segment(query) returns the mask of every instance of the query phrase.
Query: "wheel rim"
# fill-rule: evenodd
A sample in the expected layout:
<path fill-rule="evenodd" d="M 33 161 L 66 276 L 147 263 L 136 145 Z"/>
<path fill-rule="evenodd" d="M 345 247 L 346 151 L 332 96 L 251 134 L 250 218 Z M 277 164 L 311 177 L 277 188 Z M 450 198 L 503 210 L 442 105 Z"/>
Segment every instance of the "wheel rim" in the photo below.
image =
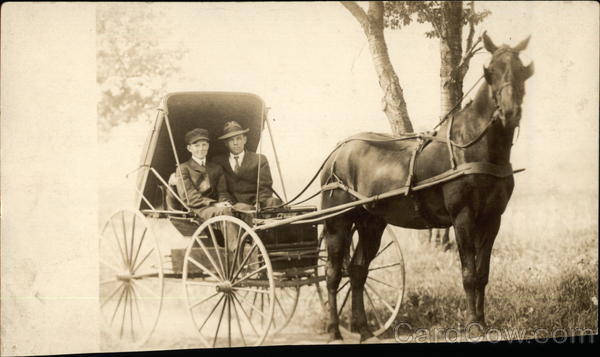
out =
<path fill-rule="evenodd" d="M 404 295 L 405 285 L 405 277 L 404 262 L 399 242 L 389 225 L 383 233 L 380 246 L 377 255 L 370 264 L 363 297 L 365 310 L 369 327 L 375 327 L 373 334 L 378 337 L 392 325 L 400 309 Z M 351 296 L 350 281 L 345 267 L 344 272 L 338 288 L 337 298 L 340 329 L 350 331 L 351 311 L 352 300 Z M 327 292 L 322 283 L 317 283 L 317 292 L 325 313 L 328 313 Z M 344 259 L 345 263 L 353 256 L 358 240 L 358 234 L 353 227 L 352 234 L 352 241 L 349 253 Z M 321 236 L 320 241 L 320 252 L 319 265 L 327 261 L 325 240 Z M 317 272 L 318 276 L 325 276 L 325 267 L 320 267 Z"/>
<path fill-rule="evenodd" d="M 137 211 L 121 210 L 112 215 L 102 228 L 99 245 L 100 264 L 99 271 L 99 284 L 100 310 L 104 327 L 112 337 L 128 344 L 142 345 L 149 339 L 157 324 L 162 306 L 163 294 L 163 280 L 162 257 L 157 244 L 156 238 L 151 230 L 145 217 Z"/>
<path fill-rule="evenodd" d="M 289 325 L 295 313 L 298 304 L 300 292 L 300 285 L 295 287 L 279 287 L 276 292 L 275 297 L 275 309 L 271 328 L 273 336 L 278 334 Z"/>
<path fill-rule="evenodd" d="M 275 309 L 275 287 L 272 268 L 265 248 L 257 234 L 244 222 L 232 216 L 218 216 L 205 221 L 195 232 L 185 254 L 183 269 L 183 282 L 188 310 L 202 342 L 207 347 L 255 346 L 261 344 L 269 332 Z M 227 250 L 223 242 L 227 244 L 234 242 Z M 234 238 L 229 240 L 223 237 Z"/>

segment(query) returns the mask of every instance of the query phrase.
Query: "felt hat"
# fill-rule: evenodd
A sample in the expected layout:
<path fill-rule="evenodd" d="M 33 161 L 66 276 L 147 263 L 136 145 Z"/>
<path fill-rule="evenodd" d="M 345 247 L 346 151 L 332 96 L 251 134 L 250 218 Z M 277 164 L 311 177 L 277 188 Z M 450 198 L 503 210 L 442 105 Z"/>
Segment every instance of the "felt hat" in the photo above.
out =
<path fill-rule="evenodd" d="M 209 135 L 208 130 L 200 128 L 196 128 L 186 133 L 185 138 L 186 143 L 189 145 L 195 143 L 196 141 L 203 140 L 209 141 Z"/>
<path fill-rule="evenodd" d="M 239 123 L 235 121 L 229 121 L 225 123 L 223 131 L 223 135 L 217 139 L 222 140 L 230 138 L 238 135 L 247 133 L 250 129 L 243 129 Z"/>

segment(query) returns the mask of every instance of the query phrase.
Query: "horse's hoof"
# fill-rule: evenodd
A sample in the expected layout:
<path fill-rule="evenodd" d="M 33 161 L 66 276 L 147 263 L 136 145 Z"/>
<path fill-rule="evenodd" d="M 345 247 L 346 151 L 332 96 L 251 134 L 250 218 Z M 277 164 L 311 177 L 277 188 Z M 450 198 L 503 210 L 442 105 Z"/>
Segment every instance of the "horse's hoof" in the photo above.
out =
<path fill-rule="evenodd" d="M 381 341 L 378 337 L 374 336 L 372 336 L 363 340 L 361 337 L 361 344 L 365 344 L 380 343 Z"/>
<path fill-rule="evenodd" d="M 466 334 L 470 337 L 480 337 L 486 334 L 488 328 L 485 322 L 477 321 L 473 321 L 468 324 L 465 328 L 465 330 Z"/>
<path fill-rule="evenodd" d="M 335 340 L 331 340 L 327 343 L 330 344 L 342 344 L 345 342 L 341 339 L 333 339 Z"/>

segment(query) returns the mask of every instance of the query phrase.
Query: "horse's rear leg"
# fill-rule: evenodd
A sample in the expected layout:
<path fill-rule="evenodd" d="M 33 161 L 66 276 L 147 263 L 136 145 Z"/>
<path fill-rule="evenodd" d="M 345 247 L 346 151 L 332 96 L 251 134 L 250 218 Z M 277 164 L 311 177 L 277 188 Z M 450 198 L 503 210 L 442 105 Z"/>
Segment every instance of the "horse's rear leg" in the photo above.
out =
<path fill-rule="evenodd" d="M 344 254 L 348 249 L 351 239 L 350 233 L 351 231 L 352 221 L 342 216 L 331 219 L 325 222 L 324 227 L 324 236 L 326 240 L 328 257 L 326 273 L 329 307 L 329 321 L 327 327 L 327 331 L 331 341 L 343 339 L 339 330 L 339 318 L 337 308 L 337 292 L 342 275 L 342 267 Z"/>
<path fill-rule="evenodd" d="M 374 258 L 379 248 L 383 232 L 387 224 L 383 219 L 366 213 L 357 220 L 356 225 L 359 235 L 358 243 L 350 267 L 350 275 L 352 294 L 352 314 L 351 331 L 360 333 L 360 342 L 374 336 L 368 327 L 364 304 L 363 296 L 365 283 L 367 278 L 369 264 Z"/>

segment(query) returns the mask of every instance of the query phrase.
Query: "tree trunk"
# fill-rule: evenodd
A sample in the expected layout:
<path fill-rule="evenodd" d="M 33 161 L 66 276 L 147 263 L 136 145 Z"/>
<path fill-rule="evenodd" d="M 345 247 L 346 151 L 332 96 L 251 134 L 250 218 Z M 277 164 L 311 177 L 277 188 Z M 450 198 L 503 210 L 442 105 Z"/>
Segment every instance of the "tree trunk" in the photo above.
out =
<path fill-rule="evenodd" d="M 409 133 L 413 132 L 413 128 L 409 116 L 400 83 L 389 57 L 388 51 L 383 32 L 383 22 L 379 22 L 369 18 L 369 25 L 366 33 L 373 62 L 378 78 L 380 86 L 384 93 L 382 100 L 382 108 L 388 119 L 394 135 L 399 135 L 402 133 Z"/>
<path fill-rule="evenodd" d="M 461 62 L 462 56 L 462 14 L 463 10 L 462 5 L 462 1 L 444 1 L 440 3 L 442 19 L 439 29 L 440 31 L 440 55 L 441 59 L 440 68 L 440 121 L 458 104 L 463 95 L 463 78 L 458 68 Z M 430 240 L 438 244 L 444 249 L 449 248 L 449 229 L 433 229 L 431 233 Z"/>
<path fill-rule="evenodd" d="M 440 111 L 440 120 L 456 105 L 462 96 L 463 79 L 457 69 L 461 62 L 462 56 L 462 1 L 450 1 L 440 3 L 443 21 L 440 27 L 440 55 L 441 59 L 440 72 L 440 90 L 441 94 Z"/>
<path fill-rule="evenodd" d="M 375 70 L 377 74 L 380 87 L 382 88 L 384 95 L 382 99 L 382 109 L 387 117 L 394 135 L 399 135 L 403 133 L 413 133 L 413 128 L 410 119 L 400 83 L 389 57 L 388 51 L 384 35 L 384 6 L 382 1 L 370 1 L 367 13 L 358 5 L 352 1 L 342 1 L 341 3 L 357 20 L 360 24 L 367 38 Z"/>

